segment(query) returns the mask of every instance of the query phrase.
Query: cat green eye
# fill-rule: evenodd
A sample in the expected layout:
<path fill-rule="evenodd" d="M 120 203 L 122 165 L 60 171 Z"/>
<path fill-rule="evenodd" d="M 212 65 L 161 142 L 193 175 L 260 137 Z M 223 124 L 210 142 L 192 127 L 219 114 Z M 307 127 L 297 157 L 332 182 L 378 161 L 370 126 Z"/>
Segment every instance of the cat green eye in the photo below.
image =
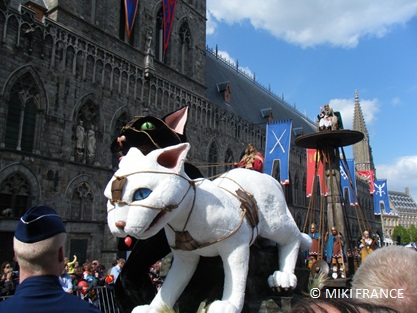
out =
<path fill-rule="evenodd" d="M 154 124 L 150 122 L 146 122 L 142 124 L 140 128 L 142 131 L 151 130 L 155 128 Z"/>

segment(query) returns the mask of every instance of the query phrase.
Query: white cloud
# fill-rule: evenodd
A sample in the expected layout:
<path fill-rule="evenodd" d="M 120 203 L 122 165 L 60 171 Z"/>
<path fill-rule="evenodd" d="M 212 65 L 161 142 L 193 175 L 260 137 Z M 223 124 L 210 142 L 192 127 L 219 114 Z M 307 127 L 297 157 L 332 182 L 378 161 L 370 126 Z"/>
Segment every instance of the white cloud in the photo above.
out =
<path fill-rule="evenodd" d="M 206 30 L 206 35 L 210 35 L 214 34 L 217 27 L 217 23 L 214 20 L 212 15 L 208 10 L 207 12 Z"/>
<path fill-rule="evenodd" d="M 344 129 L 352 129 L 353 123 L 354 110 L 355 100 L 353 99 L 331 99 L 329 102 L 330 107 L 335 111 L 339 111 L 341 113 Z M 364 99 L 360 99 L 360 104 L 363 115 L 366 122 L 367 127 L 372 125 L 376 122 L 378 111 L 379 113 L 378 100 L 376 99 L 368 100 Z"/>
<path fill-rule="evenodd" d="M 378 165 L 376 169 L 376 174 L 378 179 L 387 179 L 388 190 L 394 191 L 405 192 L 405 187 L 408 187 L 411 195 L 416 202 L 417 200 L 417 156 L 405 156 L 397 159 L 391 164 L 386 164 Z"/>
<path fill-rule="evenodd" d="M 236 66 L 237 61 L 232 57 L 231 57 L 227 51 L 220 51 L 219 49 L 218 54 L 223 60 L 224 60 Z M 254 75 L 250 68 L 246 67 L 241 67 L 239 64 L 239 70 L 243 72 L 250 77 L 253 78 Z"/>
<path fill-rule="evenodd" d="M 399 106 L 401 103 L 401 99 L 399 97 L 395 97 L 391 99 L 391 102 L 393 106 Z"/>
<path fill-rule="evenodd" d="M 390 31 L 393 26 L 403 25 L 417 14 L 417 0 L 384 0 L 374 1 L 352 0 L 348 1 L 344 0 L 294 0 L 290 1 L 282 0 L 230 0 L 226 1 L 214 0 L 207 0 L 207 15 L 210 21 L 207 34 L 213 34 L 216 27 L 215 21 L 233 24 L 248 22 L 256 29 L 265 30 L 275 37 L 304 47 L 310 47 L 327 43 L 335 46 L 350 47 L 355 47 L 362 37 L 381 37 Z"/>

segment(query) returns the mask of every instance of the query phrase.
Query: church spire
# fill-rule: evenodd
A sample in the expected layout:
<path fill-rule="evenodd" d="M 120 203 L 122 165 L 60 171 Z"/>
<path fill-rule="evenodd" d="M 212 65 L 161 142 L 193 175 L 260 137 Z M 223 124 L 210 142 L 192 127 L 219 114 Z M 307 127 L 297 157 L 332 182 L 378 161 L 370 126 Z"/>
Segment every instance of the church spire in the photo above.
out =
<path fill-rule="evenodd" d="M 372 150 L 370 146 L 369 135 L 366 126 L 365 121 L 359 99 L 358 91 L 356 89 L 355 94 L 355 102 L 354 109 L 353 126 L 353 130 L 362 132 L 364 135 L 364 139 L 358 143 L 353 146 L 353 154 L 355 161 L 355 166 L 358 171 L 371 170 L 375 170 L 372 153 Z"/>

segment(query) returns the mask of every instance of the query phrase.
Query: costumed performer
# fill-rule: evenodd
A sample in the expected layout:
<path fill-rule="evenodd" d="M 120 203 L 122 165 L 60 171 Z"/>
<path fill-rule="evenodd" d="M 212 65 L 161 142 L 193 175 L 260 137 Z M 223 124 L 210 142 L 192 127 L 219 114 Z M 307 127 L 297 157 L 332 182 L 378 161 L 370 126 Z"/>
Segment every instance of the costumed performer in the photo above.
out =
<path fill-rule="evenodd" d="M 326 255 L 327 263 L 332 264 L 332 278 L 335 279 L 340 275 L 341 278 L 345 278 L 345 273 L 343 253 L 344 240 L 343 235 L 339 233 L 334 225 L 331 229 L 331 235 L 326 231 L 325 242 L 327 242 L 327 253 Z"/>
<path fill-rule="evenodd" d="M 370 238 L 369 233 L 368 231 L 364 231 L 363 234 L 359 247 L 361 250 L 361 261 L 363 262 L 367 256 L 373 252 L 372 245 L 373 247 L 374 242 L 372 238 Z"/>
<path fill-rule="evenodd" d="M 321 236 L 319 232 L 317 232 L 316 224 L 312 223 L 310 228 L 310 232 L 308 234 L 309 236 L 312 240 L 312 244 L 307 256 L 308 264 L 307 263 L 308 268 L 312 268 L 312 265 L 316 262 L 318 258 L 321 254 L 320 250 L 321 250 L 320 244 Z"/>
<path fill-rule="evenodd" d="M 245 154 L 242 158 L 239 163 L 235 162 L 234 165 L 236 167 L 249 169 L 258 171 L 259 172 L 263 173 L 263 169 L 264 159 L 263 155 L 259 152 L 257 150 L 253 144 L 249 143 L 245 151 Z"/>
<path fill-rule="evenodd" d="M 329 130 L 336 129 L 336 126 L 338 122 L 338 118 L 337 117 L 334 113 L 332 108 L 329 107 L 329 104 L 324 104 L 324 110 L 321 106 L 320 108 L 320 112 L 317 117 L 318 117 L 319 123 L 319 130 Z"/>

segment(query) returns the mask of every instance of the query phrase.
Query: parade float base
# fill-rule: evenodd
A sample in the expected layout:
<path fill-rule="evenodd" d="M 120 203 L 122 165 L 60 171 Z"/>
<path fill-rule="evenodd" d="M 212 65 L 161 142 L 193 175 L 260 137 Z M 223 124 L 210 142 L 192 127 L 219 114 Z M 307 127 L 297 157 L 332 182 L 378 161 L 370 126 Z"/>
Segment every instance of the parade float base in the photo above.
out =
<path fill-rule="evenodd" d="M 278 269 L 278 248 L 275 246 L 264 246 L 258 239 L 258 243 L 251 246 L 250 260 L 244 306 L 241 313 L 284 313 L 289 312 L 298 299 L 304 297 L 308 292 L 307 288 L 309 275 L 309 269 L 304 268 L 304 255 L 300 253 L 298 264 L 295 271 L 298 281 L 296 290 L 283 290 L 279 291 L 271 289 L 268 285 L 268 278 L 272 273 Z M 180 313 L 184 312 L 195 313 L 203 300 L 208 304 L 217 299 L 220 299 L 223 291 L 223 266 L 220 258 L 203 258 L 203 264 L 199 264 L 199 267 L 193 277 L 182 296 L 181 296 L 175 305 Z M 202 298 L 203 294 L 207 299 Z"/>
<path fill-rule="evenodd" d="M 297 146 L 312 149 L 319 149 L 323 150 L 327 147 L 339 147 L 350 146 L 364 139 L 364 135 L 362 132 L 350 130 L 325 130 L 318 132 L 300 136 L 295 139 L 295 143 Z"/>
<path fill-rule="evenodd" d="M 246 287 L 244 306 L 241 313 L 286 313 L 291 311 L 291 307 L 301 299 L 308 296 L 308 283 L 310 270 L 305 267 L 304 254 L 300 251 L 295 272 L 298 282 L 295 290 L 272 290 L 268 284 L 268 277 L 279 268 L 278 247 L 267 240 L 258 238 L 255 244 L 251 246 L 250 252 L 249 268 Z M 175 312 L 184 313 L 195 313 L 203 303 L 205 308 L 212 302 L 222 298 L 224 280 L 223 265 L 220 257 L 201 258 L 195 273 L 184 291 L 174 306 Z M 144 277 L 134 269 L 135 261 L 126 267 L 121 275 L 129 275 L 131 279 L 127 281 L 118 279 L 116 283 L 116 299 L 121 313 L 130 313 L 135 306 L 150 303 L 154 296 L 154 290 L 149 280 L 141 281 Z M 133 254 L 139 261 L 148 258 L 151 251 L 146 254 Z M 170 261 L 168 261 L 164 267 L 170 268 Z M 165 260 L 171 260 L 167 256 Z"/>

